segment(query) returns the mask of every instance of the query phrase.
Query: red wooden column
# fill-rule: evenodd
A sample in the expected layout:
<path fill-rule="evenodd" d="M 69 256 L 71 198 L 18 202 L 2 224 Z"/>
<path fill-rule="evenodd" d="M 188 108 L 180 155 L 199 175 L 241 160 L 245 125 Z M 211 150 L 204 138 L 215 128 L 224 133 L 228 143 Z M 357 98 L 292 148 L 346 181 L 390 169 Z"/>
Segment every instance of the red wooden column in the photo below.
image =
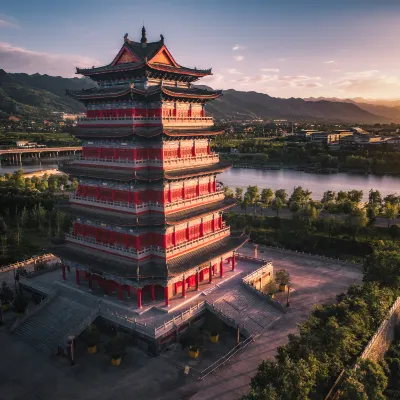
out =
<path fill-rule="evenodd" d="M 164 289 L 165 305 L 166 306 L 168 307 L 169 305 L 169 290 L 168 286 L 165 286 Z"/>
<path fill-rule="evenodd" d="M 119 294 L 119 300 L 122 301 L 123 301 L 123 288 L 121 283 L 118 284 Z"/>
<path fill-rule="evenodd" d="M 199 271 L 197 271 L 195 277 L 195 290 L 198 291 L 199 289 Z"/>
<path fill-rule="evenodd" d="M 224 274 L 223 265 L 223 260 L 221 257 L 220 266 L 220 277 L 222 278 Z"/>
<path fill-rule="evenodd" d="M 186 297 L 186 280 L 184 277 L 182 280 L 182 297 Z"/>
<path fill-rule="evenodd" d="M 66 280 L 66 273 L 65 266 L 66 265 L 62 264 L 62 279 L 65 280 Z"/>
<path fill-rule="evenodd" d="M 204 235 L 204 223 L 203 218 L 201 218 L 200 231 L 200 237 L 203 237 Z"/>
<path fill-rule="evenodd" d="M 80 284 L 80 280 L 79 271 L 80 270 L 76 269 L 76 274 L 75 272 L 76 278 L 76 285 L 79 286 Z"/>
<path fill-rule="evenodd" d="M 96 199 L 99 200 L 100 198 L 100 189 L 98 186 L 96 189 Z"/>
<path fill-rule="evenodd" d="M 209 269 L 209 283 L 213 282 L 212 281 L 212 267 L 210 264 Z"/>
<path fill-rule="evenodd" d="M 130 298 L 131 292 L 131 288 L 128 284 L 127 289 L 127 294 L 128 298 Z"/>
<path fill-rule="evenodd" d="M 143 289 L 139 288 L 137 290 L 137 306 L 138 308 L 142 308 L 142 290 Z"/>
<path fill-rule="evenodd" d="M 236 270 L 235 269 L 236 260 L 236 256 L 234 252 L 233 251 L 232 262 L 232 271 Z"/>
<path fill-rule="evenodd" d="M 92 291 L 92 281 L 93 277 L 92 279 L 92 274 L 90 273 L 88 274 L 89 286 L 89 291 Z"/>
<path fill-rule="evenodd" d="M 152 301 L 155 301 L 155 286 L 153 283 L 151 286 L 151 297 Z"/>
<path fill-rule="evenodd" d="M 172 203 L 172 197 L 171 184 L 169 184 L 168 195 L 168 202 L 171 203 Z"/>

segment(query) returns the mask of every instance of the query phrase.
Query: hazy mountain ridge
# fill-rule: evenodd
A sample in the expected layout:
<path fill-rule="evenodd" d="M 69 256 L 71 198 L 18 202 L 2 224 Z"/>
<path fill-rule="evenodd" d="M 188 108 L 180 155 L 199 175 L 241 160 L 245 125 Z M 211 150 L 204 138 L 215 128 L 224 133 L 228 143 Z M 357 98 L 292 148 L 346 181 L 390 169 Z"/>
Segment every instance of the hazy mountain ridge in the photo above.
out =
<path fill-rule="evenodd" d="M 248 118 L 271 119 L 316 120 L 321 121 L 357 123 L 383 123 L 398 120 L 397 109 L 388 107 L 369 105 L 371 104 L 360 105 L 350 101 L 329 101 L 321 99 L 313 102 L 309 99 L 292 98 L 288 99 L 272 97 L 266 94 L 255 92 L 244 92 L 230 89 L 223 91 L 223 97 L 207 104 L 207 111 L 216 118 L 250 119 Z M 11 74 L 0 69 L 0 110 L 6 114 L 21 115 L 37 115 L 44 116 L 50 112 L 56 111 L 73 112 L 81 112 L 86 109 L 78 102 L 65 95 L 65 89 L 80 90 L 94 87 L 95 83 L 86 78 L 67 78 L 36 74 L 30 75 L 22 73 Z M 208 86 L 199 86 L 205 89 L 210 89 Z"/>

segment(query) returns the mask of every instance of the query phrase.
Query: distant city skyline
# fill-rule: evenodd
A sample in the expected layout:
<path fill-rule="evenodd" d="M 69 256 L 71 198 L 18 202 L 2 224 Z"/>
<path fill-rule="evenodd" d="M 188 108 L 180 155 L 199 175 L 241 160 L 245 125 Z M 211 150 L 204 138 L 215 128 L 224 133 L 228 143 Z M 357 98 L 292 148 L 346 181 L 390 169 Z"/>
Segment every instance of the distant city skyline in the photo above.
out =
<path fill-rule="evenodd" d="M 277 97 L 336 97 L 345 98 L 358 97 L 382 99 L 400 98 L 400 51 L 397 43 L 400 32 L 400 0 L 386 0 L 379 2 L 372 0 L 327 0 L 323 2 L 314 0 L 249 0 L 245 2 L 237 0 L 170 1 L 154 0 L 140 1 L 116 0 L 112 2 L 88 0 L 83 1 L 71 0 L 67 3 L 39 0 L 33 2 L 22 0 L 3 4 L 0 15 L 0 67 L 9 72 L 37 73 L 75 77 L 75 67 L 88 67 L 109 64 L 122 46 L 124 33 L 128 33 L 130 39 L 140 41 L 140 29 L 144 23 L 149 41 L 157 41 L 162 33 L 168 48 L 178 63 L 184 66 L 213 69 L 213 75 L 198 82 L 219 89 L 253 90 Z"/>

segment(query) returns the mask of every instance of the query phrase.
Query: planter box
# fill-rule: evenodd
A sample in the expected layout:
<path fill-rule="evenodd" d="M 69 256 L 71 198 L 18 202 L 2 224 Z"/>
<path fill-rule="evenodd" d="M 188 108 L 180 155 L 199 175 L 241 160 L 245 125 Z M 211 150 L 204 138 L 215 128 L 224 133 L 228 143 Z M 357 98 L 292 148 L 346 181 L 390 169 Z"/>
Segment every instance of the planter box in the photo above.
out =
<path fill-rule="evenodd" d="M 199 350 L 189 350 L 189 357 L 193 359 L 197 359 L 199 355 Z"/>
<path fill-rule="evenodd" d="M 210 335 L 210 341 L 213 343 L 218 343 L 219 339 L 219 334 L 215 335 Z"/>
<path fill-rule="evenodd" d="M 111 360 L 111 364 L 114 366 L 119 366 L 121 362 L 121 358 L 112 358 Z"/>

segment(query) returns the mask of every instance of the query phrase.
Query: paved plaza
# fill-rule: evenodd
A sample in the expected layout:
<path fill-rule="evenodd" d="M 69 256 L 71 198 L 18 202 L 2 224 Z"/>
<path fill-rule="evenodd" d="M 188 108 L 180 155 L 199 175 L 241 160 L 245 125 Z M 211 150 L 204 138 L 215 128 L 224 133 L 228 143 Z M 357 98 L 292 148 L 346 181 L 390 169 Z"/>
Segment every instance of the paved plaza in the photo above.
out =
<path fill-rule="evenodd" d="M 165 357 L 150 358 L 138 349 L 131 349 L 132 355 L 122 363 L 120 368 L 112 368 L 104 354 L 86 356 L 73 368 L 57 359 L 49 357 L 0 327 L 0 345 L 2 356 L 7 362 L 0 365 L 0 399 L 94 399 L 135 398 L 142 399 L 237 399 L 248 390 L 250 380 L 262 359 L 274 357 L 277 346 L 284 344 L 289 333 L 295 333 L 297 324 L 306 318 L 315 304 L 334 301 L 337 294 L 342 293 L 350 284 L 361 282 L 362 274 L 360 267 L 310 256 L 278 250 L 260 249 L 258 256 L 272 262 L 275 270 L 286 268 L 292 276 L 291 306 L 285 315 L 247 290 L 240 284 L 242 276 L 259 267 L 254 263 L 238 260 L 237 270 L 229 275 L 228 270 L 224 277 L 225 282 L 214 280 L 213 285 L 206 284 L 197 292 L 189 292 L 182 307 L 187 308 L 204 299 L 227 314 L 234 315 L 238 322 L 257 335 L 256 340 L 232 358 L 228 364 L 214 372 L 201 382 L 184 376 L 182 370 L 169 362 Z M 128 299 L 120 302 L 110 296 L 107 300 L 112 306 L 127 314 L 131 308 L 132 315 L 149 324 L 159 322 L 181 312 L 179 307 L 169 313 L 154 307 L 143 314 L 136 314 L 134 302 L 130 305 Z M 59 287 L 63 295 L 73 296 L 78 295 L 71 279 L 61 283 L 59 271 L 41 275 L 41 283 Z M 242 252 L 252 252 L 243 248 Z M 102 296 L 100 292 L 93 296 Z"/>

